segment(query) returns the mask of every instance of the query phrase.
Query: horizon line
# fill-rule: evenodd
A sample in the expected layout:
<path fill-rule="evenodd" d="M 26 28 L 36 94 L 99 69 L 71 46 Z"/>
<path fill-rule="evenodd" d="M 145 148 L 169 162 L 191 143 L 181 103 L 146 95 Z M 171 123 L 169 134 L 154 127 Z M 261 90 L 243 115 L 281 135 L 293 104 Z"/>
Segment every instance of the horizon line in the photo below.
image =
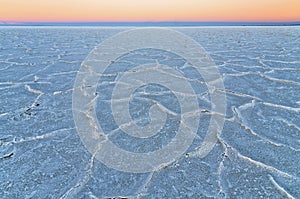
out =
<path fill-rule="evenodd" d="M 86 25 L 97 26 L 110 26 L 114 25 L 125 26 L 135 25 L 140 26 L 158 25 L 158 26 L 162 25 L 167 26 L 174 26 L 178 25 L 183 26 L 209 26 L 214 25 L 219 26 L 223 25 L 227 26 L 238 25 L 243 25 L 247 26 L 256 25 L 293 25 L 300 25 L 300 21 L 52 21 L 54 22 L 48 21 L 34 21 L 30 22 L 10 21 L 0 21 L 0 26 L 56 26 L 54 25 L 61 26 L 82 26 Z"/>

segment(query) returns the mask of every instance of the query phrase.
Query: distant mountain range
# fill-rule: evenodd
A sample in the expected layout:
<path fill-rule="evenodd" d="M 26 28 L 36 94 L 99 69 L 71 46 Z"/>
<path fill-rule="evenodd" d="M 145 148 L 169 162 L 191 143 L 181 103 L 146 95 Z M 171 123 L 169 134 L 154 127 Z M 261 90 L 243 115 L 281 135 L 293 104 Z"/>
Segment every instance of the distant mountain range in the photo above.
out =
<path fill-rule="evenodd" d="M 12 22 L 0 21 L 0 26 L 137 26 L 141 27 L 154 26 L 159 26 L 157 27 L 164 26 L 298 26 L 300 25 L 300 21 L 298 22 Z"/>

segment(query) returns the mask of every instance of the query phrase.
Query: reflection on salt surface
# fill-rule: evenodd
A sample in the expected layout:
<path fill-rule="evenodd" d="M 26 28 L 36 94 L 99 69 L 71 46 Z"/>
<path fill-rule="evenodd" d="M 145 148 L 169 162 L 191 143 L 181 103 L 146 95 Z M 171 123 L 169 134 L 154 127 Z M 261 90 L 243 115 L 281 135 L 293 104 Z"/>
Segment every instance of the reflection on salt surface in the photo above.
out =
<path fill-rule="evenodd" d="M 141 174 L 124 173 L 107 167 L 90 155 L 81 142 L 75 128 L 72 116 L 72 94 L 75 77 L 82 61 L 90 51 L 102 41 L 120 31 L 122 29 L 85 28 L 0 28 L 1 41 L 0 47 L 0 198 L 38 198 L 42 197 L 57 198 L 62 196 L 72 198 L 129 196 L 152 197 L 184 197 L 197 198 L 201 197 L 254 198 L 261 197 L 265 198 L 276 197 L 298 198 L 300 182 L 299 164 L 300 136 L 300 55 L 300 27 L 225 27 L 201 28 L 178 28 L 178 30 L 190 36 L 202 45 L 210 54 L 224 78 L 225 89 L 218 91 L 227 94 L 227 105 L 226 122 L 218 143 L 205 159 L 197 157 L 197 147 L 202 143 L 211 115 L 208 95 L 203 95 L 200 101 L 203 110 L 197 136 L 189 150 L 188 155 L 156 172 Z M 146 88 L 140 87 L 130 102 L 139 106 L 139 91 Z M 137 119 L 144 117 L 134 110 L 131 114 Z M 176 117 L 171 125 L 167 127 L 171 129 L 176 127 Z M 122 145 L 128 144 L 115 137 L 115 141 Z M 176 113 L 176 103 L 168 105 Z M 132 144 L 132 150 L 143 150 Z M 133 61 L 144 61 L 136 57 L 132 57 Z"/>

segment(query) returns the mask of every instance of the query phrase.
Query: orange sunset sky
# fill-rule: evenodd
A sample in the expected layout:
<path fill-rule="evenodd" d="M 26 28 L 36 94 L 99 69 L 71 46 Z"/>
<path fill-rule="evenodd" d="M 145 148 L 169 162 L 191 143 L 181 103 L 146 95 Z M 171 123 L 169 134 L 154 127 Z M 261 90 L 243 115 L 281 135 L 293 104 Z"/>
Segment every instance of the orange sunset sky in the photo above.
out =
<path fill-rule="evenodd" d="M 120 21 L 242 21 L 246 21 L 261 22 L 266 21 L 271 22 L 300 21 L 300 0 L 223 0 L 0 0 L 0 22 L 83 22 Z"/>

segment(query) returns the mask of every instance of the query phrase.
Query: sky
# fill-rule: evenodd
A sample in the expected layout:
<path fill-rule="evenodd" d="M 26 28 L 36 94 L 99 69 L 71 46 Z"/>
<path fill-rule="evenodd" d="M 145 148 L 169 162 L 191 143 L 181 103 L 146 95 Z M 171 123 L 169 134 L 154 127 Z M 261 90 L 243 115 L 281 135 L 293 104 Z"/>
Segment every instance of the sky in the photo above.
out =
<path fill-rule="evenodd" d="M 100 22 L 123 21 L 135 22 L 136 21 L 150 21 L 154 22 L 161 21 L 188 21 L 211 22 L 220 21 L 225 22 L 229 21 L 250 22 L 291 22 L 300 21 L 300 0 L 0 0 L 0 22 Z"/>

